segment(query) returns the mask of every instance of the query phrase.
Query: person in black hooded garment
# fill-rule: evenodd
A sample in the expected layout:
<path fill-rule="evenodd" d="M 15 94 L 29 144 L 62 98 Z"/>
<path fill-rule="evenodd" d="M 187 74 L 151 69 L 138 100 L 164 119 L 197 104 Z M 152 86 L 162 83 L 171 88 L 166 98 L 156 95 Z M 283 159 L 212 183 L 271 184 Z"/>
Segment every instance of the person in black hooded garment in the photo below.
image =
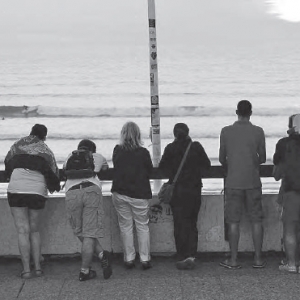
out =
<path fill-rule="evenodd" d="M 187 148 L 190 142 L 192 143 L 185 162 L 175 186 L 174 191 L 170 205 L 171 206 L 174 222 L 174 235 L 178 260 L 175 266 L 179 269 L 191 269 L 195 267 L 195 257 L 197 252 L 198 238 L 197 220 L 201 204 L 201 198 L 202 182 L 201 175 L 203 169 L 210 169 L 211 163 L 202 145 L 196 141 L 192 141 L 189 135 L 189 129 L 187 125 L 183 123 L 177 123 L 174 127 L 173 133 L 175 138 L 173 142 L 167 145 L 165 149 L 161 160 L 159 166 L 165 176 L 172 182 L 175 176 Z"/>

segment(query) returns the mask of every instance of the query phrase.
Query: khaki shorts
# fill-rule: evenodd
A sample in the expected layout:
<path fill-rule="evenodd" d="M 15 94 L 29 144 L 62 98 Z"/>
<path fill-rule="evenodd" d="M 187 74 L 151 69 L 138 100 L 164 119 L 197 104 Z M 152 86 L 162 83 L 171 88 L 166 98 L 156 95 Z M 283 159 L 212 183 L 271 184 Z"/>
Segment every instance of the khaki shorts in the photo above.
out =
<path fill-rule="evenodd" d="M 225 188 L 225 219 L 226 223 L 239 223 L 241 219 L 243 212 L 245 206 L 251 222 L 254 223 L 261 222 L 263 217 L 261 197 L 262 197 L 262 188 L 250 189 L 243 190 L 241 189 L 235 189 Z"/>
<path fill-rule="evenodd" d="M 66 194 L 66 209 L 71 226 L 75 235 L 81 237 L 102 238 L 104 235 L 104 218 L 103 201 L 101 189 L 97 185 L 93 185 L 81 189 L 69 190 Z"/>
<path fill-rule="evenodd" d="M 292 191 L 288 191 L 290 192 L 283 192 L 282 195 L 283 202 L 282 204 L 283 208 L 282 213 L 282 222 L 284 223 L 299 222 L 300 220 L 300 192 Z"/>

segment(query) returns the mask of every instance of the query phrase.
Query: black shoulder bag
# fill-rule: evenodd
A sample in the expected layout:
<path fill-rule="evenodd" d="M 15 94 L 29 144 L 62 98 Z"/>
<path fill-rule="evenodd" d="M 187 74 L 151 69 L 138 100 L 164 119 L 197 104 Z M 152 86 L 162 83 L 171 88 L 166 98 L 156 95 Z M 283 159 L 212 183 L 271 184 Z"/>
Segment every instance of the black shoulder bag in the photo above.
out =
<path fill-rule="evenodd" d="M 175 185 L 176 182 L 179 176 L 186 159 L 187 156 L 192 143 L 192 140 L 187 147 L 187 148 L 181 162 L 176 174 L 174 178 L 172 183 L 167 182 L 163 184 L 159 192 L 158 193 L 158 198 L 160 202 L 161 203 L 170 204 L 172 198 Z"/>

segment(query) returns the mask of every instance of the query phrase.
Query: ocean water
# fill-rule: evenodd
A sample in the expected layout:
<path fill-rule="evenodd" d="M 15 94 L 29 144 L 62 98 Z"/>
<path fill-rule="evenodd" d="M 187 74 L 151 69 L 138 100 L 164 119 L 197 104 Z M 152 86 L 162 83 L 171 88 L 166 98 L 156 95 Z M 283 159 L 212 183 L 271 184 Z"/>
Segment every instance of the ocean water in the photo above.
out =
<path fill-rule="evenodd" d="M 117 46 L 104 46 L 93 49 L 81 45 L 73 48 L 62 49 L 51 47 L 44 49 L 29 46 L 23 49 L 2 49 L 1 54 L 0 83 L 0 166 L 3 171 L 3 160 L 12 143 L 21 137 L 29 134 L 31 127 L 36 123 L 45 124 L 48 128 L 47 143 L 53 151 L 60 167 L 70 152 L 76 148 L 79 141 L 84 138 L 93 139 L 97 146 L 97 151 L 103 154 L 112 166 L 111 157 L 114 146 L 118 143 L 120 131 L 124 123 L 129 120 L 136 122 L 141 129 L 144 145 L 151 153 L 152 149 L 149 133 L 151 124 L 150 112 L 148 48 L 134 45 L 121 48 Z M 277 140 L 286 135 L 288 116 L 300 112 L 299 58 L 297 44 L 268 43 L 251 47 L 234 47 L 229 45 L 218 48 L 201 46 L 193 47 L 182 45 L 178 47 L 158 46 L 158 58 L 162 151 L 167 144 L 173 140 L 172 130 L 175 123 L 184 122 L 189 126 L 191 137 L 203 145 L 214 166 L 218 164 L 219 136 L 222 127 L 233 123 L 236 119 L 235 111 L 237 102 L 242 99 L 249 99 L 253 105 L 253 114 L 251 122 L 264 128 L 266 137 L 267 163 L 271 163 Z M 204 180 L 204 191 L 218 193 L 222 191 L 222 180 Z M 277 192 L 278 184 L 272 179 L 263 179 L 264 192 Z M 1 184 L 0 194 L 5 193 L 5 185 Z M 28 106 L 28 114 L 24 113 L 23 105 Z"/>

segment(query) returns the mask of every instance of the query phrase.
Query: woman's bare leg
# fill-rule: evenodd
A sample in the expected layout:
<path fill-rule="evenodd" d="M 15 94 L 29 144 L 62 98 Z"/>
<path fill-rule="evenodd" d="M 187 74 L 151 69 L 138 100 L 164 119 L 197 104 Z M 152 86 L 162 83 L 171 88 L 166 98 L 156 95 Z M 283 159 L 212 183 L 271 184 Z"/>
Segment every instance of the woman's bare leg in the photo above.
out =
<path fill-rule="evenodd" d="M 28 211 L 29 216 L 30 236 L 31 249 L 35 270 L 40 270 L 41 268 L 40 262 L 41 258 L 41 242 L 39 230 L 39 224 L 40 216 L 43 211 L 44 210 L 35 210 L 29 209 Z"/>
<path fill-rule="evenodd" d="M 11 212 L 14 219 L 14 220 L 18 235 L 18 241 L 19 249 L 23 266 L 23 272 L 30 272 L 30 230 L 28 212 L 28 208 L 24 207 L 11 207 Z"/>

